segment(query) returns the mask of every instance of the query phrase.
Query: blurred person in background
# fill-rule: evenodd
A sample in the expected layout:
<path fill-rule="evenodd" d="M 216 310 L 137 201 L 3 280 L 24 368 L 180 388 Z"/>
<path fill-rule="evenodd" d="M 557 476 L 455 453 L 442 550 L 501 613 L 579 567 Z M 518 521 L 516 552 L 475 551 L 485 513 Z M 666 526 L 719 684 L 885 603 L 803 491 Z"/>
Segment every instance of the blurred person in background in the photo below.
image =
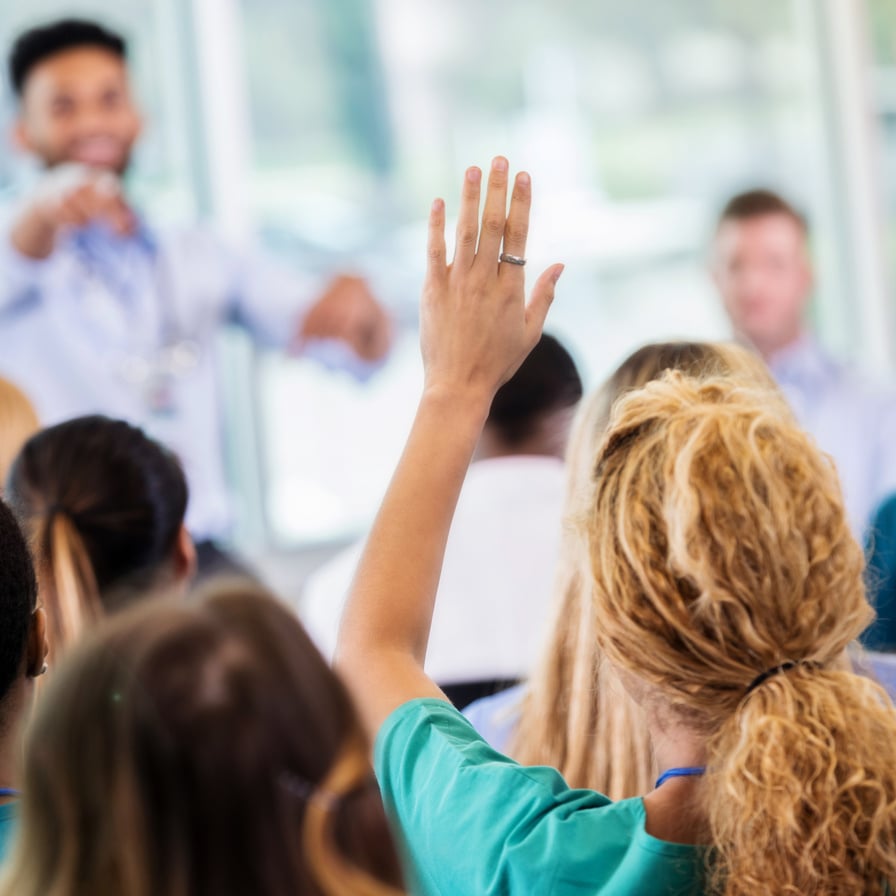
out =
<path fill-rule="evenodd" d="M 27 396 L 11 381 L 0 377 L 0 495 L 3 491 L 8 474 L 14 460 L 24 443 L 40 428 L 37 414 Z"/>
<path fill-rule="evenodd" d="M 148 603 L 106 621 L 68 656 L 42 696 L 29 732 L 24 761 L 21 832 L 0 891 L 10 896 L 299 896 L 401 896 L 402 872 L 368 757 L 369 746 L 345 688 L 326 664 L 291 613 L 254 584 L 215 583 L 193 606 L 162 601 Z"/>
<path fill-rule="evenodd" d="M 22 724 L 33 700 L 35 680 L 46 671 L 47 645 L 45 612 L 38 606 L 36 578 L 31 556 L 24 536 L 8 506 L 0 499 L 0 627 L 0 862 L 5 859 L 17 826 L 18 800 L 18 768 L 21 756 Z"/>
<path fill-rule="evenodd" d="M 721 212 L 714 240 L 711 270 L 736 336 L 755 348 L 764 358 L 800 423 L 815 437 L 820 448 L 832 456 L 839 472 L 850 523 L 857 537 L 863 537 L 880 502 L 896 490 L 896 390 L 874 382 L 829 356 L 807 329 L 806 315 L 813 287 L 813 271 L 809 248 L 809 229 L 805 217 L 783 198 L 767 190 L 755 190 L 733 197 Z"/>
<path fill-rule="evenodd" d="M 228 535 L 232 520 L 223 460 L 221 399 L 215 359 L 215 337 L 225 322 L 242 325 L 258 343 L 314 354 L 330 366 L 346 368 L 363 377 L 372 372 L 390 350 L 390 319 L 360 278 L 340 276 L 323 289 L 249 251 L 226 245 L 204 228 L 157 231 L 129 201 L 125 180 L 143 122 L 129 79 L 126 43 L 122 37 L 93 22 L 67 19 L 27 31 L 17 39 L 9 57 L 9 77 L 19 103 L 14 135 L 18 147 L 33 156 L 41 172 L 36 185 L 24 194 L 0 234 L 0 369 L 21 383 L 35 403 L 42 420 L 50 424 L 72 416 L 101 412 L 146 427 L 179 454 L 192 488 L 188 524 L 197 541 L 201 565 L 226 563 L 214 544 Z M 36 344 L 45 348 L 38 362 L 34 354 Z"/>
<path fill-rule="evenodd" d="M 46 610 L 54 661 L 104 615 L 157 592 L 182 591 L 196 570 L 195 549 L 184 524 L 188 492 L 184 475 L 175 455 L 130 424 L 101 417 L 76 418 L 41 431 L 25 444 L 10 473 L 7 496 L 33 546 L 40 587 L 41 603 Z"/>
<path fill-rule="evenodd" d="M 512 379 L 497 391 L 465 483 L 451 530 L 427 660 L 427 670 L 459 707 L 506 687 L 529 675 L 547 626 L 549 602 L 559 551 L 565 475 L 563 459 L 574 410 L 582 395 L 582 383 L 574 361 L 562 344 L 550 335 L 543 336 Z M 327 657 L 333 655 L 340 617 L 364 543 L 349 548 L 315 574 L 307 583 L 301 614 L 311 634 Z"/>

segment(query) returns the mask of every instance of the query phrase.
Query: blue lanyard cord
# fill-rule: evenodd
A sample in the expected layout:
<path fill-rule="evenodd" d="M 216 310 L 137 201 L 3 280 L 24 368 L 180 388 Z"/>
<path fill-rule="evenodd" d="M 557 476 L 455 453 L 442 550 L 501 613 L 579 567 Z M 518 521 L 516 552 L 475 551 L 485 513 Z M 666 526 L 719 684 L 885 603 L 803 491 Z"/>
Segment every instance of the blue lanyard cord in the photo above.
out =
<path fill-rule="evenodd" d="M 663 783 L 672 778 L 683 777 L 702 776 L 706 771 L 705 767 L 695 766 L 691 767 L 678 767 L 669 769 L 665 771 L 660 775 L 655 784 L 655 789 L 658 789 Z"/>
<path fill-rule="evenodd" d="M 21 796 L 21 792 L 15 789 L 11 788 L 7 788 L 3 787 L 5 788 L 0 788 L 0 798 L 17 798 Z"/>

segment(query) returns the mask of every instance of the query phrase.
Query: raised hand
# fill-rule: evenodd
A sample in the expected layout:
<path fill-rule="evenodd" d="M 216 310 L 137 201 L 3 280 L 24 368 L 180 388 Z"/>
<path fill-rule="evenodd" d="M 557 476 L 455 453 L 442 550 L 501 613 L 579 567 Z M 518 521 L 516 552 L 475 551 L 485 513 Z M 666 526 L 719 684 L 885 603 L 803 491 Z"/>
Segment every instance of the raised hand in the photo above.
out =
<path fill-rule="evenodd" d="M 109 172 L 94 170 L 78 165 L 67 165 L 53 171 L 45 179 L 31 201 L 23 210 L 13 225 L 11 236 L 14 247 L 24 255 L 37 259 L 44 258 L 52 254 L 58 234 L 66 228 L 81 228 L 95 221 L 102 221 L 116 234 L 124 237 L 134 231 L 136 219 L 123 194 L 118 178 Z"/>
<path fill-rule="evenodd" d="M 479 216 L 482 173 L 476 166 L 467 170 L 463 183 L 454 259 L 448 264 L 445 237 L 445 203 L 439 198 L 433 204 L 429 218 L 428 262 L 421 307 L 421 341 L 427 389 L 472 392 L 489 398 L 510 378 L 539 339 L 563 265 L 553 265 L 541 274 L 526 304 L 524 266 L 499 259 L 500 255 L 525 258 L 531 201 L 531 182 L 527 173 L 518 174 L 513 184 L 509 213 L 507 209 L 509 170 L 508 160 L 498 156 L 491 165 L 481 223 Z"/>

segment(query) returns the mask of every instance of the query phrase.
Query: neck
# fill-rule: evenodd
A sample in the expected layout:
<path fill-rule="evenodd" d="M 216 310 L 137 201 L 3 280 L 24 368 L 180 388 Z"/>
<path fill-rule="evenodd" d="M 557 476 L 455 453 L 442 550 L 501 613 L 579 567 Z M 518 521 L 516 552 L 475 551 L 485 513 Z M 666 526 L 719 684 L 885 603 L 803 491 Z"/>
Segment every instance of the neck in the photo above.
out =
<path fill-rule="evenodd" d="M 706 751 L 705 738 L 692 730 L 680 725 L 663 725 L 649 724 L 654 753 L 660 773 L 672 768 L 703 766 L 706 760 Z"/>
<path fill-rule="evenodd" d="M 647 818 L 645 828 L 649 834 L 664 841 L 691 844 L 706 842 L 706 815 L 699 796 L 702 778 L 698 776 L 671 778 L 643 798 Z M 658 769 L 662 772 L 672 768 L 704 766 L 706 761 L 706 745 L 704 737 L 680 722 L 657 718 L 655 714 L 651 714 L 648 723 Z"/>
<path fill-rule="evenodd" d="M 786 337 L 775 339 L 767 339 L 753 338 L 746 334 L 739 334 L 739 341 L 753 347 L 760 355 L 767 364 L 773 361 L 776 356 L 797 344 L 804 337 L 804 331 L 801 326 L 790 332 Z"/>

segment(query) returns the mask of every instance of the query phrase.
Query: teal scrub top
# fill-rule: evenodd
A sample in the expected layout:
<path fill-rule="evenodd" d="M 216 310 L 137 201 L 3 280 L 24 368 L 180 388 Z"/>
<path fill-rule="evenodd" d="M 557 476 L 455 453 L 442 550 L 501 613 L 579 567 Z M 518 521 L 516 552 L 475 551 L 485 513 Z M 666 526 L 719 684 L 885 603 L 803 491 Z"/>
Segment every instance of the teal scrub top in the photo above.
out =
<path fill-rule="evenodd" d="M 13 802 L 12 803 L 0 804 L 0 863 L 4 862 L 8 857 L 13 838 L 18 826 L 18 810 L 17 803 Z"/>
<path fill-rule="evenodd" d="M 597 792 L 570 789 L 556 769 L 523 766 L 493 750 L 454 707 L 438 699 L 417 699 L 398 707 L 385 722 L 376 739 L 374 764 L 386 808 L 403 844 L 413 891 L 421 896 L 534 896 L 583 896 L 588 893 L 612 896 L 696 896 L 702 892 L 703 853 L 698 847 L 661 841 L 645 832 L 645 808 L 641 798 L 613 802 Z"/>

